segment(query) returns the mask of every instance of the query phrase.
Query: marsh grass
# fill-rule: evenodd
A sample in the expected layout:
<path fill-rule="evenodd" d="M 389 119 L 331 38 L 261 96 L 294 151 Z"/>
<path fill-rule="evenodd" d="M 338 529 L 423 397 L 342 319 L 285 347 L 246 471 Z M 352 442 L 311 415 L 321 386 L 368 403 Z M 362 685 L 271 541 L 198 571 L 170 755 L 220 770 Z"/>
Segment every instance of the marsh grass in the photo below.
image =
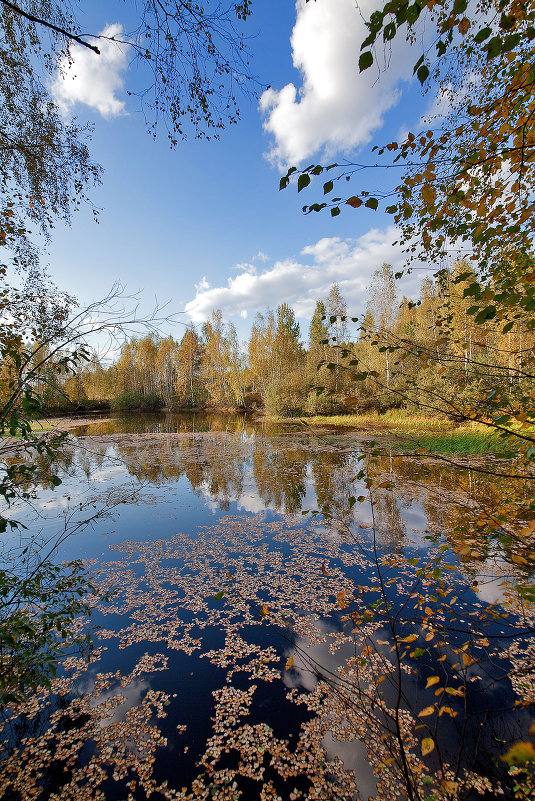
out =
<path fill-rule="evenodd" d="M 453 455 L 470 454 L 500 454 L 509 456 L 511 451 L 511 444 L 485 429 L 476 429 L 468 427 L 461 427 L 443 433 L 429 434 L 425 433 L 417 437 L 398 442 L 393 446 L 397 449 L 404 450 L 424 449 L 430 452 Z"/>
<path fill-rule="evenodd" d="M 320 415 L 307 418 L 302 418 L 302 422 L 312 427 L 325 427 L 348 428 L 360 431 L 378 431 L 396 433 L 408 433 L 424 431 L 446 431 L 451 429 L 451 424 L 447 419 L 408 413 L 400 410 L 393 410 L 383 414 L 374 413 L 357 415 L 353 414 L 328 416 Z"/>
<path fill-rule="evenodd" d="M 321 416 L 316 416 L 304 419 L 300 422 L 313 428 L 327 427 L 332 428 L 343 428 L 365 433 L 372 432 L 397 435 L 403 439 L 394 443 L 393 447 L 398 450 L 407 450 L 424 449 L 430 452 L 454 455 L 491 453 L 509 455 L 511 450 L 511 444 L 490 431 L 487 427 L 478 423 L 471 423 L 455 426 L 445 418 L 431 417 L 409 413 L 401 410 L 393 410 L 384 414 Z"/>

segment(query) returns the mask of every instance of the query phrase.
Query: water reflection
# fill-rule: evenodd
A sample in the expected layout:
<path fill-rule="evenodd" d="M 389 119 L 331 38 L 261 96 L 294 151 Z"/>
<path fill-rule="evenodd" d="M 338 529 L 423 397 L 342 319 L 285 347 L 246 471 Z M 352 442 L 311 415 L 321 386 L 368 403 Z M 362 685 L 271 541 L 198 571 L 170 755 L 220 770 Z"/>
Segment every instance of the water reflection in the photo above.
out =
<path fill-rule="evenodd" d="M 52 465 L 44 454 L 36 455 L 43 476 L 59 473 L 71 499 L 79 497 L 81 476 L 96 490 L 113 487 L 122 481 L 160 489 L 159 502 L 185 486 L 213 512 L 272 512 L 293 515 L 306 511 L 319 513 L 341 531 L 355 525 L 374 527 L 381 546 L 399 554 L 408 547 L 422 550 L 445 536 L 452 545 L 461 541 L 468 526 L 472 529 L 479 510 L 499 508 L 503 492 L 518 492 L 519 502 L 528 490 L 468 468 L 461 469 L 441 460 L 399 454 L 384 441 L 380 455 L 373 455 L 366 439 L 350 433 L 310 432 L 297 423 L 279 424 L 240 415 L 202 414 L 129 414 L 75 428 L 76 441 Z M 467 570 L 476 581 L 481 570 L 468 562 L 486 561 L 492 571 L 499 556 L 498 577 L 503 573 L 503 563 L 510 563 L 507 553 L 490 551 L 483 532 L 479 542 L 473 544 L 465 562 Z M 50 509 L 57 505 L 60 493 L 52 492 L 42 503 Z M 371 487 L 364 480 L 356 477 L 361 469 L 372 482 Z M 45 478 L 41 489 L 50 488 Z"/>
<path fill-rule="evenodd" d="M 444 535 L 454 539 L 473 516 L 478 501 L 491 508 L 498 503 L 499 484 L 493 478 L 469 469 L 460 469 L 440 460 L 406 456 L 384 447 L 380 456 L 372 456 L 365 440 L 350 434 L 314 434 L 300 428 L 298 424 L 279 425 L 241 415 L 213 415 L 130 415 L 76 429 L 79 447 L 68 452 L 60 465 L 66 475 L 73 475 L 80 469 L 89 480 L 107 481 L 122 470 L 137 481 L 164 488 L 185 479 L 193 492 L 210 504 L 211 508 L 226 512 L 235 504 L 237 510 L 257 512 L 267 509 L 286 514 L 299 514 L 302 510 L 317 511 L 340 526 L 357 520 L 365 525 L 374 524 L 381 543 L 397 553 L 409 545 L 421 549 Z M 373 482 L 371 493 L 364 480 L 354 479 L 361 468 Z M 351 507 L 350 497 L 366 499 Z M 490 557 L 482 545 L 481 558 Z"/>
<path fill-rule="evenodd" d="M 376 789 L 364 747 L 367 719 L 361 727 L 355 716 L 348 739 L 338 738 L 333 721 L 343 730 L 349 713 L 342 700 L 326 696 L 309 661 L 314 658 L 331 677 L 350 665 L 357 648 L 346 625 L 345 599 L 358 587 L 362 605 L 371 565 L 351 536 L 375 530 L 381 548 L 390 555 L 410 549 L 426 550 L 443 536 L 453 540 L 474 517 L 478 499 L 495 502 L 500 490 L 486 477 L 433 460 L 402 456 L 387 447 L 375 456 L 366 440 L 350 434 L 311 434 L 296 427 L 269 425 L 241 416 L 138 415 L 92 424 L 77 431 L 78 439 L 49 470 L 59 473 L 64 483 L 56 494 L 43 487 L 36 502 L 46 511 L 66 499 L 75 504 L 88 485 L 97 496 L 121 489 L 127 501 L 117 518 L 117 531 L 105 545 L 95 537 L 72 546 L 94 557 L 117 596 L 97 610 L 96 621 L 103 625 L 101 663 L 84 684 L 75 677 L 65 680 L 65 713 L 57 719 L 76 731 L 75 749 L 71 730 L 57 740 L 42 729 L 44 771 L 53 772 L 58 741 L 81 766 L 72 797 L 100 770 L 101 755 L 87 753 L 86 743 L 98 741 L 117 756 L 118 772 L 127 764 L 133 783 L 147 781 L 146 766 L 153 763 L 156 745 L 160 748 L 150 789 L 173 801 L 197 797 L 196 789 L 182 793 L 174 790 L 193 781 L 202 767 L 204 797 L 209 798 L 216 770 L 221 782 L 220 799 L 226 799 L 229 767 L 246 783 L 252 777 L 270 781 L 282 798 L 353 798 L 355 773 L 362 797 Z M 25 777 L 28 800 L 36 785 L 33 745 L 4 769 L 11 783 Z M 428 672 L 436 667 L 423 664 L 423 674 L 404 680 L 417 711 L 435 698 L 420 702 Z M 412 575 L 399 573 L 388 593 L 403 600 L 412 585 Z M 484 563 L 465 566 L 467 574 L 479 579 L 495 562 L 481 546 Z M 294 620 L 290 647 L 271 620 L 282 621 Z M 106 797 L 114 801 L 127 797 L 124 785 L 106 785 Z M 364 671 L 347 674 L 356 687 L 371 686 Z M 452 670 L 457 657 L 449 649 L 439 670 Z M 368 635 L 386 649 L 388 636 L 382 629 Z M 488 683 L 491 710 L 505 705 Z M 319 511 L 328 524 L 300 516 L 303 510 Z M 460 740 L 453 719 L 446 735 L 456 746 Z M 367 745 L 372 759 L 383 740 L 371 738 Z M 264 756 L 270 753 L 272 773 L 264 773 Z M 162 791 L 158 783 L 170 778 L 174 789 Z M 481 716 L 478 708 L 473 714 L 478 738 Z M 238 759 L 238 768 L 229 764 L 229 751 Z M 87 785 L 94 798 L 101 784 Z M 99 533 L 111 534 L 108 520 Z M 137 499 L 131 494 L 136 487 L 144 489 Z M 294 669 L 283 670 L 290 656 Z M 450 704 L 462 705 L 455 695 Z"/>

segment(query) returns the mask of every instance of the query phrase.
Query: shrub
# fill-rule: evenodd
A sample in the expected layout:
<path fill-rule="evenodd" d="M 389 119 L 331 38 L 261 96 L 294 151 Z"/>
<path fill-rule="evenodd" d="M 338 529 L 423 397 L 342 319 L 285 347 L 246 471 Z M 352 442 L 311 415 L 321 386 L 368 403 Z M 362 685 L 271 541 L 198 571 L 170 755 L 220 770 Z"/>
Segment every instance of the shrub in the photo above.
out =
<path fill-rule="evenodd" d="M 111 408 L 122 411 L 133 410 L 153 411 L 161 409 L 164 405 L 162 398 L 156 392 L 152 392 L 145 394 L 139 391 L 127 391 L 118 395 L 110 401 Z"/>

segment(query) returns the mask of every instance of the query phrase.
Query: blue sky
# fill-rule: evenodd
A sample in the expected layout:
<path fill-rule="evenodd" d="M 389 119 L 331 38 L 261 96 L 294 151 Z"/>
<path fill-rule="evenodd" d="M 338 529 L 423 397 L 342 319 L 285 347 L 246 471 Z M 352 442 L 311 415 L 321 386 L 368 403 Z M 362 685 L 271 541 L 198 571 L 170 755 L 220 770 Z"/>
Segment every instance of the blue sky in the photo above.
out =
<path fill-rule="evenodd" d="M 66 113 L 93 124 L 92 155 L 104 168 L 103 185 L 92 192 L 93 203 L 102 210 L 98 226 L 88 208 L 75 214 L 71 228 L 56 228 L 50 251 L 50 271 L 57 284 L 86 303 L 106 293 L 114 280 L 120 280 L 129 291 L 142 290 L 142 307 L 150 308 L 155 296 L 186 323 L 201 323 L 213 308 L 221 308 L 226 319 L 234 321 L 245 338 L 256 312 L 285 301 L 294 307 L 305 335 L 316 299 L 325 297 L 332 282 L 339 282 L 350 312 L 361 313 L 371 274 L 385 260 L 399 267 L 403 260 L 389 216 L 372 210 L 346 210 L 336 219 L 327 214 L 302 215 L 301 207 L 321 195 L 321 184 L 298 195 L 294 188 L 279 192 L 279 178 L 288 166 L 344 159 L 371 160 L 370 143 L 389 141 L 417 123 L 433 101 L 432 93 L 425 98 L 412 78 L 412 66 L 421 53 L 396 39 L 390 65 L 379 75 L 373 70 L 359 77 L 357 62 L 365 25 L 352 0 L 319 0 L 307 3 L 276 2 L 257 4 L 246 26 L 252 58 L 251 67 L 261 84 L 259 99 L 244 97 L 241 102 L 242 121 L 224 131 L 219 141 L 203 142 L 188 138 L 171 151 L 164 136 L 156 141 L 149 135 L 135 99 L 126 96 L 139 80 L 126 55 L 111 51 L 97 64 L 99 57 L 86 50 L 84 63 L 75 49 L 73 72 L 54 83 L 53 92 Z M 128 4 L 100 1 L 87 4 L 81 25 L 87 30 L 100 32 L 109 24 L 129 29 Z M 421 271 L 409 278 L 401 290 L 415 294 L 422 276 Z M 371 0 L 361 3 L 364 15 L 375 5 Z M 180 338 L 180 326 L 168 330 Z"/>

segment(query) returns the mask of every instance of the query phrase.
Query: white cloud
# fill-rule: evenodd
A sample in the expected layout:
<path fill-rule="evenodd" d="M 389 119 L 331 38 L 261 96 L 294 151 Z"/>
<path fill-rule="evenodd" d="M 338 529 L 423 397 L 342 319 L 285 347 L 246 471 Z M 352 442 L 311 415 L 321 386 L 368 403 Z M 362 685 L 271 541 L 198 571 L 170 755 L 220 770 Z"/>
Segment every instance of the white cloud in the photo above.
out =
<path fill-rule="evenodd" d="M 237 270 L 241 272 L 246 272 L 253 275 L 256 274 L 257 270 L 256 266 L 254 264 L 247 262 L 242 262 L 234 265 L 232 269 Z"/>
<path fill-rule="evenodd" d="M 438 88 L 437 92 L 426 111 L 422 116 L 419 124 L 424 125 L 435 126 L 440 123 L 455 109 L 467 104 L 469 100 L 481 86 L 481 78 L 477 73 L 471 72 L 464 76 L 461 86 L 456 91 L 450 83 Z"/>
<path fill-rule="evenodd" d="M 125 104 L 117 95 L 121 92 L 124 83 L 123 74 L 127 64 L 126 45 L 106 39 L 99 39 L 98 44 L 100 55 L 76 43 L 72 43 L 69 48 L 70 58 L 63 61 L 51 88 L 54 99 L 65 116 L 69 115 L 76 103 L 82 103 L 95 109 L 106 118 L 114 117 L 126 113 Z M 115 23 L 104 28 L 99 35 L 105 37 L 120 37 L 123 33 L 122 25 Z"/>
<path fill-rule="evenodd" d="M 204 292 L 210 288 L 210 284 L 206 278 L 204 275 L 196 285 L 195 283 L 195 289 L 197 293 Z"/>
<path fill-rule="evenodd" d="M 329 152 L 352 149 L 368 142 L 373 132 L 381 126 L 385 112 L 399 100 L 400 93 L 397 87 L 400 81 L 412 75 L 412 58 L 405 53 L 410 49 L 401 34 L 392 41 L 391 68 L 382 69 L 379 77 L 375 66 L 360 74 L 358 64 L 361 43 L 368 34 L 364 21 L 376 7 L 376 0 L 361 0 L 358 10 L 353 0 L 327 0 L 315 3 L 296 0 L 297 17 L 291 38 L 293 62 L 303 77 L 300 90 L 291 82 L 279 90 L 268 88 L 261 97 L 260 108 L 265 116 L 264 129 L 276 139 L 269 153 L 270 159 L 282 166 L 297 164 L 322 148 Z"/>
<path fill-rule="evenodd" d="M 268 307 L 275 307 L 283 300 L 293 306 L 297 316 L 307 319 L 311 317 L 317 300 L 326 297 L 331 286 L 335 281 L 339 284 L 351 313 L 358 314 L 364 311 L 366 300 L 366 292 L 373 272 L 384 262 L 391 263 L 395 271 L 402 269 L 406 257 L 399 244 L 392 245 L 399 237 L 399 231 L 392 226 L 385 230 L 373 229 L 357 239 L 342 239 L 338 237 L 326 237 L 303 249 L 301 253 L 302 259 L 289 258 L 279 261 L 259 272 L 251 273 L 246 269 L 236 276 L 228 277 L 226 285 L 197 290 L 194 298 L 186 304 L 185 310 L 194 322 L 198 323 L 208 318 L 214 309 L 221 309 L 226 319 L 243 317 L 245 312 L 261 311 Z M 422 275 L 421 270 L 404 279 L 400 289 L 407 294 L 417 294 Z"/>

